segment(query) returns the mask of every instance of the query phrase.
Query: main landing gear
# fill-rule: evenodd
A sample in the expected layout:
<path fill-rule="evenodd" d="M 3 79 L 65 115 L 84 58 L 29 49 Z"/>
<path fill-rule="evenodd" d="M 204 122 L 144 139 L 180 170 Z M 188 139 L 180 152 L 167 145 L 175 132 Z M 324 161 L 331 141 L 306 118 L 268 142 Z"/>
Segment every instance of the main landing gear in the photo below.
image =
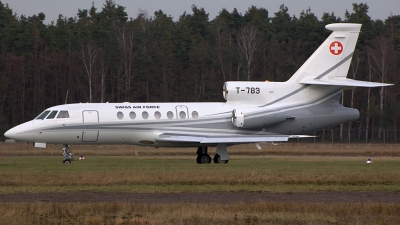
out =
<path fill-rule="evenodd" d="M 62 150 L 64 157 L 63 163 L 65 164 L 69 164 L 71 163 L 71 159 L 75 156 L 74 155 L 68 145 L 69 144 L 64 144 L 61 150 Z"/>
<path fill-rule="evenodd" d="M 208 150 L 207 147 L 198 147 L 197 152 L 197 156 L 198 154 L 196 161 L 199 164 L 206 164 L 211 163 L 211 157 L 208 155 L 207 150 Z"/>
<path fill-rule="evenodd" d="M 225 144 L 218 144 L 217 147 L 217 153 L 214 157 L 213 159 L 214 163 L 228 163 L 229 160 Z M 211 163 L 212 159 L 208 153 L 207 154 L 208 148 L 209 147 L 198 147 L 197 152 L 197 156 L 198 154 L 196 161 L 199 164 L 207 164 Z M 224 158 L 227 160 L 222 160 L 222 158 Z"/>

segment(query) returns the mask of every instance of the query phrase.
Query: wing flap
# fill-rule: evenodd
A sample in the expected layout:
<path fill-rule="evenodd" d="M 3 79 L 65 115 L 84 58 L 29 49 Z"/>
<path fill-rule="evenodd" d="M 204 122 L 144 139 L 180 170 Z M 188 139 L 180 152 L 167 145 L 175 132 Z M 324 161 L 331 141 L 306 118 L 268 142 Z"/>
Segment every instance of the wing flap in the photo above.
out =
<path fill-rule="evenodd" d="M 213 144 L 223 143 L 230 144 L 248 143 L 269 142 L 283 142 L 288 141 L 289 138 L 299 138 L 312 137 L 314 136 L 302 135 L 293 136 L 287 135 L 242 135 L 220 136 L 197 136 L 177 134 L 161 134 L 157 139 L 156 137 L 156 142 L 162 143 L 163 142 L 178 143 L 176 142 L 190 143 Z"/>
<path fill-rule="evenodd" d="M 200 136 L 191 136 L 187 135 L 171 134 L 161 134 L 157 139 L 156 137 L 156 142 L 186 142 L 191 143 L 196 142 L 194 143 L 199 143 L 206 137 Z"/>
<path fill-rule="evenodd" d="M 290 136 L 260 136 L 255 135 L 251 136 L 241 136 L 221 137 L 208 137 L 202 140 L 200 143 L 227 143 L 231 144 L 236 143 L 247 143 L 268 142 L 279 142 L 288 141 L 289 137 Z"/>

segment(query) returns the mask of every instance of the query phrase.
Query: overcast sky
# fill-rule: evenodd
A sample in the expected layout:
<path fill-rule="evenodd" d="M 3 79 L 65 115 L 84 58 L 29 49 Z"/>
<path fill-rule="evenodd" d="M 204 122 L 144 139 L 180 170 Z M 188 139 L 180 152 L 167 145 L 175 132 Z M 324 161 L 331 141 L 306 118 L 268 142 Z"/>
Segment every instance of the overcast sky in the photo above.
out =
<path fill-rule="evenodd" d="M 273 13 L 278 11 L 281 4 L 285 4 L 289 10 L 289 14 L 298 16 L 301 11 L 309 8 L 320 20 L 324 12 L 333 13 L 344 20 L 344 15 L 346 11 L 352 12 L 352 2 L 363 3 L 367 3 L 369 7 L 369 11 L 368 15 L 374 20 L 379 19 L 383 20 L 391 15 L 400 15 L 400 0 L 379 0 L 367 1 L 345 0 L 250 0 L 176 0 L 115 0 L 116 4 L 125 7 L 125 11 L 128 13 L 128 17 L 136 18 L 138 14 L 139 10 L 146 10 L 149 16 L 153 16 L 154 12 L 160 9 L 165 13 L 172 16 L 176 22 L 185 11 L 189 14 L 192 14 L 191 7 L 193 3 L 200 8 L 204 8 L 209 15 L 210 20 L 214 19 L 223 8 L 227 9 L 230 13 L 235 7 L 240 13 L 244 14 L 250 6 L 254 6 L 267 9 L 271 18 L 275 15 Z M 75 17 L 79 9 L 90 9 L 93 1 L 98 11 L 101 11 L 105 0 L 10 0 L 2 0 L 3 4 L 7 3 L 12 10 L 19 15 L 31 16 L 43 12 L 46 16 L 45 24 L 57 20 L 59 14 L 68 17 Z"/>

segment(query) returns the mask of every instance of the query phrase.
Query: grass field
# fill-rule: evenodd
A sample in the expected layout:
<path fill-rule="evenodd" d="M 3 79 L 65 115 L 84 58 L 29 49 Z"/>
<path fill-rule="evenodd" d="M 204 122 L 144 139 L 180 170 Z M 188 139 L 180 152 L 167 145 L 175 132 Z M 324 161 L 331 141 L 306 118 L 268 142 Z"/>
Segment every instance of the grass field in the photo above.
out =
<path fill-rule="evenodd" d="M 364 156 L 369 157 L 390 156 L 400 156 L 400 145 L 396 144 L 352 144 L 310 143 L 280 143 L 276 145 L 261 143 L 259 144 L 263 149 L 258 151 L 253 144 L 234 146 L 228 147 L 228 151 L 231 156 L 259 156 L 263 155 L 267 156 L 276 155 L 305 155 L 310 156 L 314 155 L 321 156 Z M 160 148 L 132 146 L 109 146 L 73 145 L 71 147 L 75 155 L 96 156 L 172 156 L 176 155 L 183 156 L 185 155 L 195 157 L 196 148 Z M 61 145 L 48 145 L 46 149 L 37 148 L 33 148 L 32 144 L 22 143 L 11 144 L 0 142 L 0 151 L 2 156 L 61 156 Z M 211 147 L 209 150 L 210 155 L 215 154 L 216 147 Z"/>
<path fill-rule="evenodd" d="M 270 203 L 261 202 L 257 203 L 219 204 L 212 203 L 208 204 L 190 203 L 174 203 L 166 205 L 150 204 L 136 204 L 114 202 L 110 203 L 94 203 L 90 204 L 80 203 L 57 204 L 47 203 L 12 203 L 0 204 L 0 224 L 144 224 L 224 224 L 228 225 L 241 224 L 360 224 L 365 225 L 388 224 L 400 224 L 400 208 L 398 204 L 362 203 L 334 203 L 330 204 L 320 203 L 300 203 L 292 202 Z"/>
<path fill-rule="evenodd" d="M 359 145 L 296 144 L 262 145 L 264 150 L 258 151 L 251 145 L 237 146 L 229 148 L 230 160 L 228 164 L 217 164 L 199 165 L 195 163 L 195 149 L 157 149 L 128 146 L 73 146 L 75 155 L 85 154 L 85 160 L 76 160 L 70 165 L 62 164 L 61 151 L 53 146 L 45 150 L 35 149 L 25 144 L 0 144 L 0 194 L 21 193 L 44 193 L 85 191 L 106 192 L 168 193 L 191 192 L 195 193 L 220 191 L 291 192 L 339 191 L 370 192 L 377 191 L 396 192 L 400 191 L 400 152 L 397 145 Z M 39 203 L 0 203 L 0 224 L 206 224 L 392 224 L 398 224 L 400 220 L 400 205 L 389 203 L 354 203 L 270 202 L 223 204 L 211 203 L 136 204 L 119 202 L 97 203 Z M 373 158 L 374 164 L 365 164 L 366 158 Z M 210 149 L 210 155 L 214 153 L 216 149 Z"/>
<path fill-rule="evenodd" d="M 300 145 L 263 146 L 267 150 L 257 151 L 254 146 L 234 147 L 231 152 L 229 164 L 217 164 L 199 165 L 195 163 L 195 154 L 193 149 L 158 149 L 123 146 L 118 150 L 118 146 L 77 146 L 73 147 L 75 154 L 85 154 L 86 160 L 76 160 L 70 165 L 62 164 L 61 150 L 53 147 L 47 150 L 47 154 L 30 146 L 19 145 L 21 149 L 14 149 L 18 144 L 5 147 L 0 162 L 0 193 L 74 192 L 78 191 L 123 192 L 152 192 L 156 193 L 177 192 L 241 191 L 297 192 L 334 190 L 339 191 L 400 191 L 400 157 L 393 157 L 397 152 L 396 145 L 382 146 L 375 146 L 369 149 L 367 145 L 357 145 L 353 148 L 339 146 L 335 148 L 318 145 Z M 372 158 L 375 164 L 365 164 L 366 158 Z M 381 157 L 377 152 L 384 152 Z M 277 152 L 279 147 L 282 152 Z"/>
<path fill-rule="evenodd" d="M 374 164 L 365 164 L 366 157 L 286 156 L 239 156 L 233 157 L 228 164 L 217 164 L 199 165 L 195 163 L 193 157 L 183 156 L 151 157 L 147 156 L 140 157 L 126 156 L 87 156 L 84 161 L 76 160 L 70 165 L 61 164 L 60 157 L 38 156 L 22 156 L 18 157 L 5 157 L 0 162 L 0 193 L 27 193 L 50 192 L 94 191 L 103 192 L 148 192 L 152 193 L 185 192 L 234 191 L 302 192 L 331 190 L 338 191 L 400 191 L 400 158 L 394 157 L 384 157 L 375 160 Z"/>

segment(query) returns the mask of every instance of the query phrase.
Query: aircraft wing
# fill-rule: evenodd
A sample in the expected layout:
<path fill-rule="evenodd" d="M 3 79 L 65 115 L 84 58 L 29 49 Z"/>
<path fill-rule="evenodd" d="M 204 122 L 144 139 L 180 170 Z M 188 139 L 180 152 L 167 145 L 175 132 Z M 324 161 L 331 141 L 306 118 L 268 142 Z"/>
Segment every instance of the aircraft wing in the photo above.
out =
<path fill-rule="evenodd" d="M 373 87 L 390 86 L 394 84 L 380 83 L 374 82 L 362 81 L 345 78 L 325 79 L 313 79 L 305 78 L 307 79 L 303 79 L 300 83 L 304 84 L 323 85 L 343 86 L 363 87 Z"/>
<path fill-rule="evenodd" d="M 193 136 L 189 135 L 171 134 L 162 134 L 155 140 L 158 142 L 181 142 L 190 143 L 213 144 L 223 143 L 230 144 L 248 143 L 269 142 L 279 142 L 288 141 L 289 138 L 297 138 L 312 137 L 314 136 L 302 135 L 243 135 L 221 136 Z"/>

